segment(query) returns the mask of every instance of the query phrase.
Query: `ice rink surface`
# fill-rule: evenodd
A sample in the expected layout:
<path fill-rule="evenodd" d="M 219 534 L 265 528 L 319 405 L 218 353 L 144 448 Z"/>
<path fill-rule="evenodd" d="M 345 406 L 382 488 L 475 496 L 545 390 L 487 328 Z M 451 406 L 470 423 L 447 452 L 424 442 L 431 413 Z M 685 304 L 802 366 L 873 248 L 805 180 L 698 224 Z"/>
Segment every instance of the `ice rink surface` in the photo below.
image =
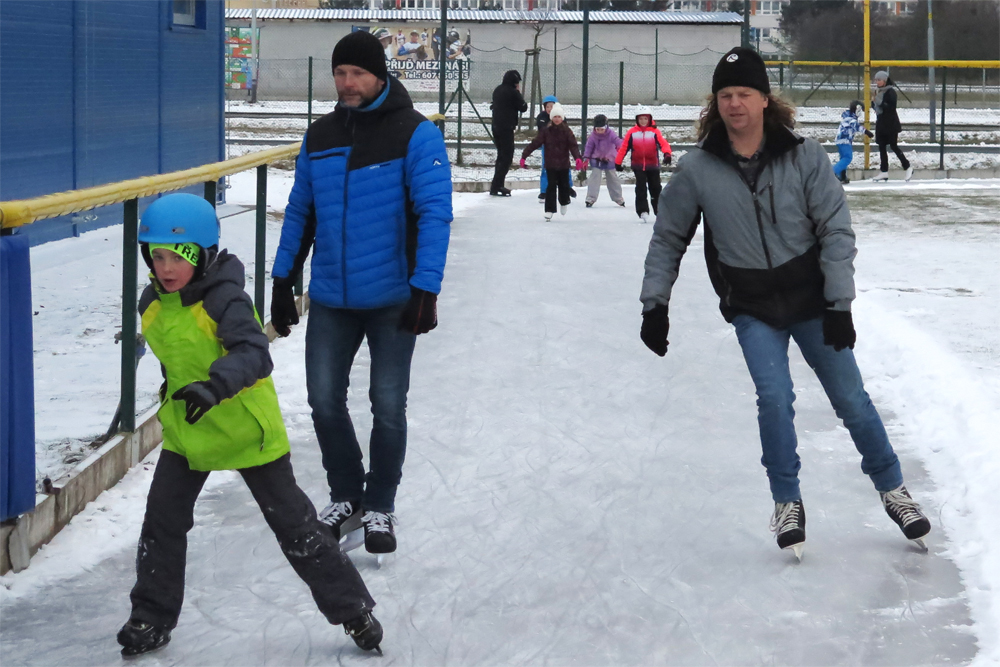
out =
<path fill-rule="evenodd" d="M 196 526 L 189 536 L 187 598 L 172 643 L 135 665 L 968 665 L 990 628 L 999 591 L 970 597 L 968 584 L 986 582 L 955 547 L 981 538 L 951 516 L 945 502 L 958 473 L 933 476 L 925 458 L 927 433 L 914 428 L 910 416 L 922 406 L 900 402 L 892 384 L 913 345 L 933 346 L 981 395 L 980 419 L 997 410 L 998 191 L 993 187 L 906 190 L 863 184 L 849 189 L 858 235 L 858 361 L 900 456 L 908 487 L 932 518 L 928 554 L 913 547 L 886 515 L 844 428 L 839 425 L 814 374 L 791 346 L 808 541 L 802 563 L 777 548 L 767 526 L 772 506 L 760 457 L 754 391 L 732 328 L 722 318 L 705 270 L 700 232 L 685 258 L 671 304 L 670 351 L 661 360 L 639 341 L 641 267 L 652 227 L 637 223 L 627 187 L 625 210 L 602 198 L 592 210 L 583 208 L 583 191 L 567 214 L 545 223 L 534 191 L 516 191 L 511 199 L 456 194 L 456 215 L 436 330 L 418 339 L 409 398 L 409 450 L 397 502 L 399 551 L 379 569 L 363 549 L 351 553 L 378 604 L 375 613 L 385 627 L 384 658 L 361 653 L 339 627 L 328 626 L 283 556 L 236 473 L 214 473 L 196 508 Z M 5 665 L 119 665 L 114 634 L 128 616 L 134 549 L 154 456 L 79 517 L 20 574 L 5 576 L 0 649 Z M 304 323 L 272 347 L 277 388 L 289 431 L 297 480 L 321 508 L 327 491 L 304 389 Z M 361 347 L 349 397 L 356 426 L 365 441 L 371 422 L 367 401 L 367 351 Z M 100 525 L 110 547 L 90 558 L 87 524 Z"/>

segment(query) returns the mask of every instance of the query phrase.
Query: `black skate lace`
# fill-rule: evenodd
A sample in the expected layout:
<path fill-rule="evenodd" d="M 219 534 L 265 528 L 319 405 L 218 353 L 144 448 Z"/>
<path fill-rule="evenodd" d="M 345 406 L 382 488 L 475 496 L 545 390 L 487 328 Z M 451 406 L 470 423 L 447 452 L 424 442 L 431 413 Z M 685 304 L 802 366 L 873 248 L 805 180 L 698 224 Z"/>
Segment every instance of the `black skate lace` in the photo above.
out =
<path fill-rule="evenodd" d="M 348 501 L 343 502 L 338 502 L 330 503 L 323 511 L 320 516 L 320 521 L 328 524 L 332 524 L 338 522 L 342 519 L 350 516 L 353 512 L 353 505 Z"/>
<path fill-rule="evenodd" d="M 366 512 L 362 519 L 363 523 L 367 524 L 369 532 L 390 532 L 390 524 L 395 522 L 395 518 L 393 514 L 378 512 Z"/>
<path fill-rule="evenodd" d="M 769 528 L 771 532 L 779 534 L 798 528 L 799 510 L 799 504 L 794 502 L 776 504 L 775 511 L 772 516 Z"/>
<path fill-rule="evenodd" d="M 904 527 L 914 522 L 925 518 L 919 509 L 920 505 L 905 493 L 901 488 L 884 493 L 883 502 L 887 509 L 895 513 L 900 519 Z"/>

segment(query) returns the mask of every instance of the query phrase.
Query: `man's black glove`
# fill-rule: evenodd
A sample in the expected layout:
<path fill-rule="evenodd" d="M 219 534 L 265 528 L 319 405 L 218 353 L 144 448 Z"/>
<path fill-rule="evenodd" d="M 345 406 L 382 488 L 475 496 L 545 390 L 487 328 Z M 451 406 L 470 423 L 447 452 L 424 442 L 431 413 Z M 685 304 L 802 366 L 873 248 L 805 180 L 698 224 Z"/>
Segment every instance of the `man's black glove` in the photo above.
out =
<path fill-rule="evenodd" d="M 273 282 L 271 308 L 271 323 L 277 334 L 281 337 L 286 337 L 291 333 L 290 326 L 299 324 L 299 315 L 297 311 L 293 289 L 296 280 L 290 277 L 275 278 Z"/>
<path fill-rule="evenodd" d="M 172 394 L 174 400 L 183 400 L 186 405 L 186 413 L 185 420 L 190 424 L 194 424 L 203 417 L 205 413 L 219 403 L 219 399 L 209 383 L 204 381 L 199 381 L 188 384 Z"/>
<path fill-rule="evenodd" d="M 663 159 L 663 163 L 665 166 L 669 166 L 672 162 L 672 154 L 670 153 L 665 153 Z"/>
<path fill-rule="evenodd" d="M 864 133 L 869 139 L 874 138 L 874 134 L 869 130 L 867 129 L 863 131 L 865 132 Z"/>
<path fill-rule="evenodd" d="M 827 309 L 825 313 L 823 323 L 823 330 L 824 344 L 833 347 L 836 352 L 847 348 L 853 349 L 856 342 L 856 334 L 853 324 L 852 316 L 850 311 L 840 311 Z"/>
<path fill-rule="evenodd" d="M 667 338 L 669 327 L 668 309 L 666 305 L 660 304 L 649 310 L 642 313 L 643 320 L 640 333 L 643 343 L 652 351 L 662 357 L 666 354 L 669 342 Z"/>
<path fill-rule="evenodd" d="M 411 296 L 401 315 L 400 322 L 400 329 L 416 334 L 421 334 L 429 332 L 437 326 L 436 305 L 437 295 L 411 286 Z"/>
<path fill-rule="evenodd" d="M 615 167 L 616 171 L 619 172 L 623 172 L 625 168 L 624 167 L 622 164 L 617 164 L 616 162 Z"/>

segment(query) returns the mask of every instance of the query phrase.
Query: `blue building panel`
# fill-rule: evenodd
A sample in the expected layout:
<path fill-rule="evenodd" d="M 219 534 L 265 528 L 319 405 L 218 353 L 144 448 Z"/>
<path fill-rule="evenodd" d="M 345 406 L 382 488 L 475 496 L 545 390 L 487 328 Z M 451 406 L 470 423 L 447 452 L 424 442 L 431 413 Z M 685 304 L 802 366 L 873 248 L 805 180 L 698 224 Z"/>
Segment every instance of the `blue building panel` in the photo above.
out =
<path fill-rule="evenodd" d="M 224 36 L 224 3 L 220 0 L 196 0 L 198 26 L 174 26 L 172 0 L 20 0 L 0 3 L 0 118 L 0 200 L 21 199 L 203 165 L 224 159 L 223 72 Z M 33 245 L 122 221 L 120 204 L 64 218 L 38 222 L 16 231 L 28 235 Z"/>

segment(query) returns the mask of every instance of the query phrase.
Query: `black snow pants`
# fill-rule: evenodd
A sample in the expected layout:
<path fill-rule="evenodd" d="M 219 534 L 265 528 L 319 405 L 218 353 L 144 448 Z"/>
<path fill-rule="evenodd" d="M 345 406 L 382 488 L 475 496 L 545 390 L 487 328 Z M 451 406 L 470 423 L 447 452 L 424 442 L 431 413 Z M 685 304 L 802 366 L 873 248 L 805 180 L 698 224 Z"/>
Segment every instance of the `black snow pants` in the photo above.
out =
<path fill-rule="evenodd" d="M 493 126 L 493 139 L 497 149 L 497 155 L 495 165 L 495 171 L 490 191 L 493 193 L 499 193 L 504 186 L 506 177 L 511 167 L 514 155 L 514 128 L 498 128 Z"/>
<path fill-rule="evenodd" d="M 548 213 L 555 213 L 557 210 L 557 200 L 559 205 L 569 205 L 571 200 L 570 189 L 570 171 L 567 169 L 546 169 L 547 177 L 547 185 L 544 210 Z"/>
<path fill-rule="evenodd" d="M 896 142 L 897 140 L 896 136 L 892 136 L 890 141 L 882 143 L 878 143 L 880 158 L 880 172 L 888 172 L 889 168 L 888 161 L 888 153 L 887 149 L 891 149 L 899 160 L 904 170 L 909 168 L 910 163 L 904 154 L 898 146 Z"/>
<path fill-rule="evenodd" d="M 239 471 L 275 535 L 282 551 L 297 574 L 307 584 L 320 611 L 334 625 L 361 615 L 376 606 L 352 561 L 340 549 L 339 544 L 328 526 L 318 521 L 314 506 L 295 481 L 289 453 L 273 462 Z M 148 497 L 136 561 L 137 581 L 131 592 L 132 619 L 167 628 L 176 627 L 184 597 L 187 534 L 193 526 L 194 505 L 209 473 L 190 469 L 186 457 L 163 449 L 156 467 Z"/>
<path fill-rule="evenodd" d="M 654 216 L 658 213 L 658 201 L 662 187 L 659 168 L 657 167 L 645 170 L 633 167 L 633 171 L 636 178 L 635 201 L 635 207 L 637 214 L 648 213 L 650 209 L 647 200 L 647 187 Z"/>

